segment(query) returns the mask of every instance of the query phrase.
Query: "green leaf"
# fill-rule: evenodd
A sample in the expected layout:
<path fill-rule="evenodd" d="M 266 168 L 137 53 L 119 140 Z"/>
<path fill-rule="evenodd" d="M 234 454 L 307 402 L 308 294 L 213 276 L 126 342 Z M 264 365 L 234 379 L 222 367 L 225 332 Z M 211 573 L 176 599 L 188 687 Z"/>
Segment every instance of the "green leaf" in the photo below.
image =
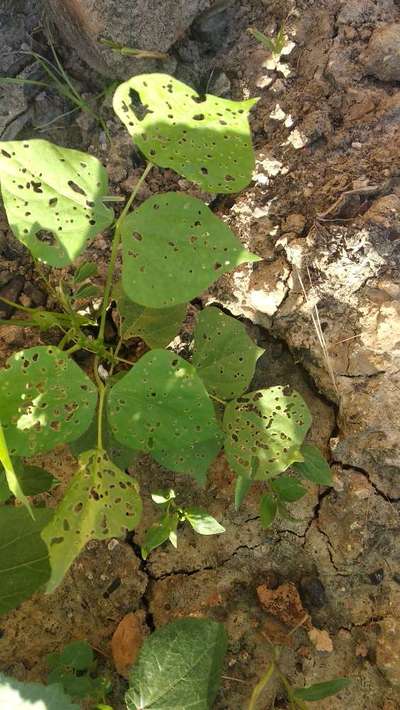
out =
<path fill-rule="evenodd" d="M 183 511 L 186 519 L 197 533 L 204 535 L 210 535 L 225 533 L 225 528 L 219 524 L 217 520 L 206 511 L 197 507 L 188 507 Z"/>
<path fill-rule="evenodd" d="M 55 685 L 45 686 L 38 683 L 23 683 L 0 673 L 0 707 L 6 710 L 79 710 L 79 706 L 73 703 L 65 694 L 59 685 Z"/>
<path fill-rule="evenodd" d="M 238 476 L 244 476 L 257 480 L 265 480 L 279 474 L 296 461 L 303 460 L 299 450 L 311 423 L 311 416 L 307 406 L 299 394 L 287 387 L 277 386 L 247 394 L 229 403 L 225 410 L 224 419 L 224 429 L 226 433 L 225 451 L 229 464 Z"/>
<path fill-rule="evenodd" d="M 48 547 L 51 567 L 51 577 L 47 587 L 47 592 L 53 591 L 62 580 L 70 566 L 90 539 L 102 540 L 114 537 L 120 537 L 127 531 L 135 528 L 141 516 L 142 506 L 136 481 L 116 467 L 108 458 L 104 451 L 92 450 L 82 454 L 79 460 L 79 469 L 71 481 L 64 497 L 55 511 L 53 519 L 43 531 L 42 536 Z"/>
<path fill-rule="evenodd" d="M 24 507 L 2 506 L 0 510 L 0 614 L 3 614 L 16 607 L 25 599 L 46 583 L 50 575 L 50 569 L 47 549 L 40 535 L 43 528 L 48 522 L 52 515 L 52 511 L 40 508 L 34 508 L 34 520 Z M 4 707 L 0 701 L 0 707 Z"/>
<path fill-rule="evenodd" d="M 0 504 L 4 503 L 7 501 L 11 498 L 12 494 L 7 483 L 7 481 L 6 476 L 0 473 Z"/>
<path fill-rule="evenodd" d="M 78 640 L 70 643 L 65 646 L 60 653 L 52 653 L 47 656 L 47 661 L 50 668 L 54 669 L 61 666 L 65 666 L 77 671 L 81 671 L 88 670 L 94 661 L 94 655 L 91 646 L 85 641 Z"/>
<path fill-rule="evenodd" d="M 176 497 L 175 493 L 173 489 L 171 489 L 167 491 L 162 491 L 156 492 L 151 494 L 151 497 L 154 503 L 158 505 L 163 505 L 167 503 L 176 498 Z"/>
<path fill-rule="evenodd" d="M 19 500 L 23 503 L 32 515 L 32 513 L 30 505 L 22 489 L 10 455 L 10 453 L 5 436 L 4 428 L 0 420 L 0 464 L 3 466 L 8 489 Z M 1 401 L 1 395 L 0 397 L 0 403 Z"/>
<path fill-rule="evenodd" d="M 210 393 L 225 400 L 229 400 L 242 394 L 249 386 L 253 377 L 257 360 L 262 355 L 264 351 L 256 346 L 247 334 L 244 325 L 234 318 L 228 316 L 216 307 L 209 307 L 200 312 L 194 334 L 194 348 L 192 362 Z"/>
<path fill-rule="evenodd" d="M 74 361 L 56 347 L 37 346 L 14 354 L 7 362 L 8 367 L 0 371 L 0 409 L 4 431 L 11 455 L 28 456 L 53 449 L 58 444 L 67 443 L 79 437 L 89 427 L 94 415 L 97 399 L 97 390 L 93 383 Z"/>
<path fill-rule="evenodd" d="M 29 248 L 34 257 L 54 267 L 66 266 L 79 255 L 94 236 L 110 225 L 114 217 L 113 212 L 102 204 L 102 198 L 107 195 L 108 183 L 106 170 L 95 157 L 82 152 L 61 147 L 44 140 L 34 140 L 0 142 L 0 173 L 1 189 L 4 205 L 11 228 L 16 237 Z"/>
<path fill-rule="evenodd" d="M 119 468 L 125 470 L 134 464 L 140 452 L 122 444 L 114 437 L 109 425 L 105 411 L 103 411 L 102 433 L 103 435 L 103 445 L 106 452 L 111 461 Z M 69 443 L 69 447 L 74 456 L 78 457 L 83 453 L 97 447 L 97 418 L 94 418 L 90 426 L 82 436 L 75 440 Z M 108 394 L 106 394 L 105 410 L 107 406 L 107 400 Z"/>
<path fill-rule="evenodd" d="M 170 308 L 147 308 L 131 301 L 125 294 L 122 288 L 122 284 L 117 284 L 113 291 L 113 297 L 117 302 L 120 321 L 120 335 L 125 340 L 135 337 L 141 338 L 151 348 L 162 348 L 167 346 L 175 337 L 179 333 L 187 308 L 187 304 L 179 304 Z"/>
<path fill-rule="evenodd" d="M 272 488 L 278 497 L 285 502 L 294 502 L 300 499 L 306 495 L 307 489 L 294 479 L 288 476 L 279 476 L 278 478 L 273 480 L 271 483 Z"/>
<path fill-rule="evenodd" d="M 25 464 L 21 461 L 17 459 L 15 466 L 20 484 L 24 494 L 27 496 L 34 496 L 47 491 L 51 490 L 54 486 L 58 484 L 58 480 L 50 473 L 41 467 Z"/>
<path fill-rule="evenodd" d="M 188 710 L 193 707 L 197 710 L 209 710 L 213 705 L 220 683 L 223 663 L 227 647 L 227 635 L 223 625 L 210 620 L 189 618 L 176 621 L 166 625 L 154 632 L 149 638 L 145 640 L 137 661 L 131 670 L 130 679 L 130 687 L 126 695 L 127 710 Z"/>
<path fill-rule="evenodd" d="M 137 145 L 150 162 L 162 167 L 170 168 L 209 191 L 220 193 L 238 192 L 249 184 L 254 167 L 254 158 L 248 116 L 250 110 L 257 100 L 233 101 L 210 95 L 200 96 L 189 86 L 165 74 L 144 74 L 132 78 L 118 87 L 114 95 L 113 106 L 116 113 L 125 126 Z"/>
<path fill-rule="evenodd" d="M 153 456 L 162 465 L 171 470 L 190 475 L 203 484 L 209 466 L 221 447 L 221 433 L 216 421 L 214 407 L 200 379 L 192 366 L 173 352 L 158 350 L 154 350 L 145 354 L 131 370 L 112 387 L 108 400 L 108 417 L 111 428 L 116 439 L 125 445 L 134 447 Z"/>
<path fill-rule="evenodd" d="M 202 201 L 184 193 L 167 192 L 151 197 L 125 218 L 122 225 L 123 263 L 122 272 L 123 290 L 132 301 L 150 308 L 167 308 L 190 301 L 206 289 L 223 274 L 233 270 L 237 266 L 245 262 L 259 261 L 259 257 L 247 251 L 225 223 L 218 219 Z"/>
<path fill-rule="evenodd" d="M 239 509 L 247 494 L 252 484 L 252 480 L 244 476 L 237 476 L 235 486 L 235 510 L 239 510 Z"/>
<path fill-rule="evenodd" d="M 263 528 L 268 528 L 274 521 L 276 517 L 277 511 L 277 504 L 276 500 L 273 495 L 268 494 L 264 494 L 261 499 L 259 507 L 261 524 Z"/>
<path fill-rule="evenodd" d="M 175 533 L 177 528 L 179 517 L 177 513 L 167 513 L 158 521 L 153 524 L 146 532 L 143 544 L 141 547 L 141 553 L 144 560 L 146 560 L 151 551 L 170 539 L 171 534 Z"/>
<path fill-rule="evenodd" d="M 74 275 L 73 280 L 75 284 L 81 283 L 87 279 L 98 274 L 98 269 L 96 264 L 92 262 L 83 262 L 77 269 Z"/>
<path fill-rule="evenodd" d="M 329 681 L 315 684 L 307 687 L 294 689 L 294 697 L 299 700 L 310 701 L 317 701 L 333 695 L 345 688 L 351 683 L 351 680 L 347 678 L 337 678 Z"/>
<path fill-rule="evenodd" d="M 90 299 L 94 297 L 99 296 L 100 292 L 100 288 L 92 284 L 83 284 L 73 295 L 74 300 Z"/>
<path fill-rule="evenodd" d="M 87 698 L 96 687 L 96 679 L 92 679 L 88 674 L 77 676 L 73 672 L 65 670 L 60 667 L 49 673 L 48 680 L 49 684 L 54 684 L 58 683 L 62 686 L 65 693 L 75 699 Z"/>
<path fill-rule="evenodd" d="M 304 444 L 301 449 L 301 453 L 304 458 L 304 461 L 293 464 L 293 468 L 300 476 L 300 477 L 320 485 L 331 486 L 332 484 L 332 476 L 330 468 L 328 464 L 317 447 L 309 444 Z"/>

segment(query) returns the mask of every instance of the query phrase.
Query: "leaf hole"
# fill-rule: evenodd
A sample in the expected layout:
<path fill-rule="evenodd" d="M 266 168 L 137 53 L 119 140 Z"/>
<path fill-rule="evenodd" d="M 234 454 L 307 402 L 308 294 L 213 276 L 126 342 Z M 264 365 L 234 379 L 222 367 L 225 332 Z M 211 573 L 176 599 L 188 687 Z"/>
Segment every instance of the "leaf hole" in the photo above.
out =
<path fill-rule="evenodd" d="M 68 186 L 75 192 L 82 195 L 86 196 L 86 192 L 78 185 L 72 180 L 69 180 L 68 182 Z"/>

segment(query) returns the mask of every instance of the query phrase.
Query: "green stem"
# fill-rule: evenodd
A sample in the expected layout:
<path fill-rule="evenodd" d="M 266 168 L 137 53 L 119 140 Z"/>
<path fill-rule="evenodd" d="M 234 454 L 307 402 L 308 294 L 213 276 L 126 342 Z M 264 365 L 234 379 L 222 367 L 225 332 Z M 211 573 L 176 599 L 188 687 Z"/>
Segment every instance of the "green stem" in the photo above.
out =
<path fill-rule="evenodd" d="M 104 337 L 107 310 L 110 298 L 112 286 L 112 282 L 114 273 L 116 260 L 121 239 L 121 226 L 131 206 L 148 174 L 153 166 L 151 163 L 148 163 L 142 175 L 135 186 L 115 225 L 110 261 L 109 263 L 103 301 L 102 304 L 100 325 L 98 338 L 103 341 Z"/>
<path fill-rule="evenodd" d="M 221 404 L 225 407 L 227 404 L 227 402 L 211 394 L 209 394 L 210 398 L 214 399 L 216 401 Z"/>
<path fill-rule="evenodd" d="M 287 694 L 291 709 L 294 708 L 295 710 L 297 703 L 296 699 L 294 696 L 293 690 L 289 682 L 286 677 L 282 672 L 277 664 L 275 664 L 275 670 L 281 682 L 285 688 Z"/>
<path fill-rule="evenodd" d="M 82 345 L 80 343 L 76 343 L 68 349 L 64 351 L 64 354 L 69 355 L 70 355 L 77 351 L 82 349 Z"/>
<path fill-rule="evenodd" d="M 266 672 L 260 679 L 254 688 L 251 696 L 249 705 L 247 710 L 256 710 L 258 700 L 262 692 L 269 682 L 275 670 L 275 663 L 273 660 L 268 667 Z"/>
<path fill-rule="evenodd" d="M 102 382 L 101 383 L 100 377 L 96 378 L 99 391 L 98 419 L 97 420 L 97 446 L 99 450 L 103 450 L 103 416 L 106 388 Z"/>

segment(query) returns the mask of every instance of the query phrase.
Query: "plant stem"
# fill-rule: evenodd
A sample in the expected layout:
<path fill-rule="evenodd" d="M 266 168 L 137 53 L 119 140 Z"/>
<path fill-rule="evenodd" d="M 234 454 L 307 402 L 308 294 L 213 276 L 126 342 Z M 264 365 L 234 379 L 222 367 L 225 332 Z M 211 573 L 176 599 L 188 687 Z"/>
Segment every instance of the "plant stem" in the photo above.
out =
<path fill-rule="evenodd" d="M 273 660 L 268 667 L 266 672 L 260 679 L 254 688 L 251 696 L 249 705 L 247 710 L 256 710 L 258 700 L 262 692 L 266 686 L 269 682 L 275 670 L 275 663 Z"/>
<path fill-rule="evenodd" d="M 81 349 L 82 349 L 82 345 L 80 343 L 76 343 L 68 349 L 64 351 L 63 350 L 64 354 L 68 355 L 72 354 L 77 351 Z"/>
<path fill-rule="evenodd" d="M 98 384 L 99 394 L 98 416 L 97 425 L 97 448 L 103 451 L 103 416 L 104 404 L 105 400 L 106 388 L 102 382 Z"/>
<path fill-rule="evenodd" d="M 210 398 L 214 399 L 216 401 L 224 406 L 228 405 L 227 404 L 227 402 L 211 394 L 209 394 Z"/>
<path fill-rule="evenodd" d="M 111 255 L 108 270 L 102 305 L 100 325 L 98 338 L 103 341 L 104 337 L 107 310 L 110 298 L 113 278 L 118 250 L 121 239 L 121 227 L 124 220 L 145 179 L 153 166 L 151 163 L 148 163 L 142 175 L 136 184 L 128 200 L 116 222 L 114 232 Z"/>

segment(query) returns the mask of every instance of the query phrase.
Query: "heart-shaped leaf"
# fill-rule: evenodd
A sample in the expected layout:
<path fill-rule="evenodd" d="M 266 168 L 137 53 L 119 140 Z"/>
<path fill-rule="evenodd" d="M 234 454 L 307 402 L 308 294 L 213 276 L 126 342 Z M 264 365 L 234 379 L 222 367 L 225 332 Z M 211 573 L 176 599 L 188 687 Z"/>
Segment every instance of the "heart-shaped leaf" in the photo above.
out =
<path fill-rule="evenodd" d="M 0 674 L 0 707 L 6 710 L 79 710 L 79 706 L 72 702 L 64 692 L 60 685 L 51 685 L 47 686 L 37 683 L 28 683 L 17 681 L 16 679 Z"/>
<path fill-rule="evenodd" d="M 6 506 L 0 507 L 0 615 L 16 607 L 25 599 L 46 583 L 50 575 L 50 568 L 47 549 L 41 537 L 41 532 L 52 516 L 52 511 L 40 508 L 34 508 L 34 520 L 24 507 Z M 4 705 L 0 703 L 0 707 L 9 707 Z"/>
<path fill-rule="evenodd" d="M 249 386 L 253 376 L 257 359 L 265 352 L 256 346 L 247 334 L 244 325 L 235 319 L 226 315 L 216 307 L 209 307 L 200 312 L 194 334 L 194 348 L 192 361 L 209 392 L 225 400 L 229 400 L 242 394 Z"/>
<path fill-rule="evenodd" d="M 145 640 L 137 661 L 131 670 L 129 690 L 126 695 L 127 710 L 188 710 L 192 707 L 196 710 L 209 710 L 213 705 L 220 683 L 223 663 L 227 647 L 227 635 L 223 625 L 210 620 L 189 618 L 176 621 L 162 627 Z"/>
<path fill-rule="evenodd" d="M 224 412 L 224 429 L 226 433 L 225 450 L 228 461 L 237 475 L 259 480 L 264 480 L 275 476 L 288 468 L 293 462 L 303 460 L 299 450 L 311 423 L 311 415 L 305 402 L 299 394 L 287 387 L 278 386 L 250 393 L 230 402 Z"/>
<path fill-rule="evenodd" d="M 166 347 L 175 337 L 179 333 L 187 308 L 186 304 L 179 304 L 170 308 L 147 308 L 131 301 L 125 294 L 122 288 L 122 284 L 117 284 L 113 291 L 113 297 L 117 303 L 120 323 L 120 335 L 125 340 L 136 337 L 140 338 L 151 348 L 159 348 Z"/>
<path fill-rule="evenodd" d="M 73 360 L 56 347 L 39 346 L 17 352 L 7 362 L 8 367 L 0 371 L 0 408 L 3 427 L 11 455 L 28 456 L 50 450 L 60 443 L 67 443 L 79 437 L 89 426 L 93 418 L 97 400 L 97 390 L 92 382 Z"/>
<path fill-rule="evenodd" d="M 51 567 L 51 577 L 47 587 L 48 592 L 53 591 L 61 581 L 72 563 L 90 539 L 102 540 L 121 536 L 128 530 L 134 529 L 141 517 L 142 505 L 136 481 L 116 467 L 108 458 L 104 451 L 92 450 L 82 454 L 79 460 L 79 468 L 72 480 L 50 523 L 42 532 L 42 536 L 48 547 Z"/>
<path fill-rule="evenodd" d="M 43 140 L 35 139 L 0 143 L 0 183 L 4 205 L 11 228 L 16 237 L 29 248 L 34 257 L 54 267 L 61 267 L 69 264 L 81 253 L 90 239 L 110 225 L 114 217 L 113 212 L 102 204 L 102 199 L 107 195 L 108 181 L 106 170 L 96 158 L 80 151 L 64 148 Z"/>
<path fill-rule="evenodd" d="M 304 444 L 301 449 L 301 453 L 304 459 L 304 461 L 293 464 L 293 469 L 299 474 L 301 478 L 308 480 L 320 485 L 331 486 L 332 484 L 332 476 L 330 468 L 327 462 L 322 455 L 318 448 L 310 444 Z"/>
<path fill-rule="evenodd" d="M 118 381 L 111 389 L 108 401 L 108 418 L 115 438 L 122 443 L 150 454 L 161 464 L 172 470 L 193 476 L 200 482 L 204 482 L 206 473 L 210 464 L 221 447 L 221 434 L 215 418 L 214 407 L 194 367 L 172 352 L 161 350 L 153 350 L 143 356 L 130 372 Z"/>
<path fill-rule="evenodd" d="M 149 160 L 159 166 L 170 168 L 209 191 L 223 193 L 238 192 L 249 184 L 254 166 L 254 156 L 248 119 L 249 111 L 257 100 L 233 101 L 210 95 L 200 96 L 192 88 L 168 75 L 162 74 L 143 74 L 132 78 L 118 87 L 114 95 L 113 108 L 140 149 Z"/>
<path fill-rule="evenodd" d="M 123 258 L 122 278 L 124 291 L 132 301 L 150 308 L 165 308 L 188 302 L 207 288 L 223 274 L 233 270 L 237 266 L 245 262 L 259 261 L 259 257 L 247 251 L 225 223 L 217 218 L 202 201 L 183 193 L 170 192 L 157 195 L 148 199 L 136 210 L 128 215 L 122 224 Z"/>

